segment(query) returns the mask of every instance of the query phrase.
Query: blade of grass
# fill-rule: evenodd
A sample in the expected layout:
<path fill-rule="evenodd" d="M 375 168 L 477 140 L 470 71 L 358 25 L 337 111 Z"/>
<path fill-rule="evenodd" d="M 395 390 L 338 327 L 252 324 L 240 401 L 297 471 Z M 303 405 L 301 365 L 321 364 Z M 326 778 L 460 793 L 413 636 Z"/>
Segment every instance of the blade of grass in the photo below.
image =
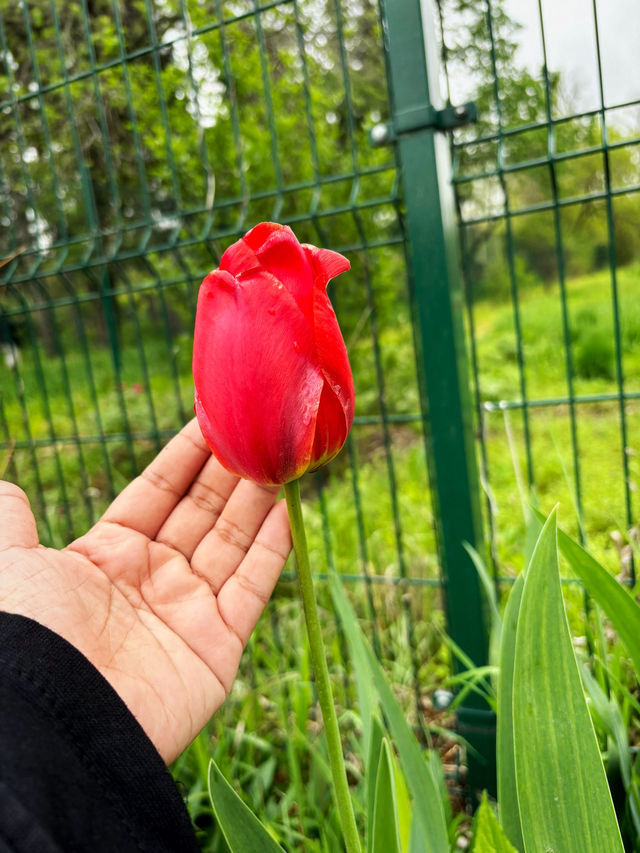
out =
<path fill-rule="evenodd" d="M 623 795 L 627 798 L 629 813 L 637 835 L 640 839 L 640 816 L 637 799 L 634 795 L 633 778 L 633 768 L 630 749 L 628 728 L 624 721 L 618 700 L 612 695 L 608 696 L 586 666 L 582 666 L 581 671 L 585 691 L 591 701 L 591 710 L 594 723 L 607 737 L 607 770 L 609 778 L 618 771 L 624 787 Z"/>
<path fill-rule="evenodd" d="M 492 626 L 499 632 L 502 620 L 501 617 L 495 583 L 491 577 L 484 561 L 479 554 L 476 549 L 471 546 L 467 543 L 463 543 L 465 549 L 469 555 L 475 567 L 482 584 L 490 609 Z"/>
<path fill-rule="evenodd" d="M 480 579 L 489 606 L 490 614 L 489 660 L 493 665 L 497 665 L 499 655 L 500 641 L 502 629 L 502 619 L 500 611 L 496 585 L 490 574 L 485 562 L 477 551 L 467 543 L 463 543 L 472 561 Z"/>
<path fill-rule="evenodd" d="M 623 721 L 619 706 L 607 696 L 600 685 L 586 666 L 582 666 L 580 670 L 585 693 L 590 698 L 592 715 L 598 727 L 607 737 L 609 742 L 608 751 L 608 763 L 614 763 L 619 766 L 625 787 L 629 785 L 631 778 L 631 758 L 629 749 L 628 730 Z"/>

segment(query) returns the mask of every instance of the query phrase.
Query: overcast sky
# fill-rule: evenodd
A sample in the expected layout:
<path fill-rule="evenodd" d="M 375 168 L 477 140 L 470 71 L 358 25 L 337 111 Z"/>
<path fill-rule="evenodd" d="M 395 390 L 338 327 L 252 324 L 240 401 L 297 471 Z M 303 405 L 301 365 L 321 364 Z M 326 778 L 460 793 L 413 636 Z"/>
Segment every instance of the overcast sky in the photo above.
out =
<path fill-rule="evenodd" d="M 592 0 L 541 0 L 549 69 L 561 72 L 565 87 L 577 109 L 591 110 L 600 107 L 597 51 Z M 640 99 L 640 0 L 597 0 L 597 11 L 605 105 L 610 106 Z M 506 0 L 506 7 L 512 18 L 523 24 L 518 58 L 521 63 L 537 70 L 542 66 L 542 45 L 538 4 L 537 0 Z M 619 118 L 635 119 L 640 122 L 640 108 L 635 107 L 620 113 Z"/>

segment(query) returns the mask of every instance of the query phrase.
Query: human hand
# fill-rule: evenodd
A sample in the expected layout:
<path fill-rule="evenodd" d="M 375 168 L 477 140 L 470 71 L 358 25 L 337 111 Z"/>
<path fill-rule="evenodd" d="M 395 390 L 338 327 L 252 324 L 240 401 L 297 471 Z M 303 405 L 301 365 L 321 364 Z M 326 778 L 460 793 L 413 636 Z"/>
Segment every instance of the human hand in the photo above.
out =
<path fill-rule="evenodd" d="M 285 501 L 276 502 L 278 487 L 270 488 L 239 479 L 222 468 L 206 447 L 195 419 L 168 443 L 143 473 L 125 488 L 90 531 L 60 551 L 40 545 L 35 522 L 25 493 L 12 483 L 0 481 L 0 610 L 30 617 L 65 638 L 83 653 L 119 693 L 168 764 L 181 753 L 225 700 L 236 674 L 242 652 L 279 577 L 291 547 Z"/>

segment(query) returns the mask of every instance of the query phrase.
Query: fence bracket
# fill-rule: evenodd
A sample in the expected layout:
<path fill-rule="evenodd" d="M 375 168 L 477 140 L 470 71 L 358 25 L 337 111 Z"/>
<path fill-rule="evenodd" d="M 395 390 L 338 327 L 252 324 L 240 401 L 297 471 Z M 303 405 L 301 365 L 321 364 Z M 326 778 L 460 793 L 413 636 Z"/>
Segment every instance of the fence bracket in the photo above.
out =
<path fill-rule="evenodd" d="M 379 147 L 395 142 L 400 136 L 429 128 L 445 131 L 454 129 L 477 121 L 477 107 L 474 101 L 457 106 L 451 105 L 439 110 L 430 105 L 397 112 L 390 123 L 382 123 L 373 127 L 369 134 L 370 144 L 374 147 Z"/>

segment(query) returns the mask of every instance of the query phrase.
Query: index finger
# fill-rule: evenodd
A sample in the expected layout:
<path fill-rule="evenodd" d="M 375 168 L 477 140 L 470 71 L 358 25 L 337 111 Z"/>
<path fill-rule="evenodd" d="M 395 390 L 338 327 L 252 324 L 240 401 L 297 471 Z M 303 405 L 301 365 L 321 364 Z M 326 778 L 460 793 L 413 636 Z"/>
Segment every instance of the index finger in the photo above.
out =
<path fill-rule="evenodd" d="M 32 548 L 38 545 L 38 536 L 35 520 L 30 508 L 30 504 L 27 496 L 21 488 L 7 481 L 0 480 L 0 551 L 13 546 Z"/>
<path fill-rule="evenodd" d="M 153 539 L 166 519 L 187 490 L 209 457 L 210 451 L 205 443 L 195 417 L 178 433 L 169 442 L 142 473 L 127 486 L 107 509 L 101 520 L 119 524 L 135 530 Z"/>

